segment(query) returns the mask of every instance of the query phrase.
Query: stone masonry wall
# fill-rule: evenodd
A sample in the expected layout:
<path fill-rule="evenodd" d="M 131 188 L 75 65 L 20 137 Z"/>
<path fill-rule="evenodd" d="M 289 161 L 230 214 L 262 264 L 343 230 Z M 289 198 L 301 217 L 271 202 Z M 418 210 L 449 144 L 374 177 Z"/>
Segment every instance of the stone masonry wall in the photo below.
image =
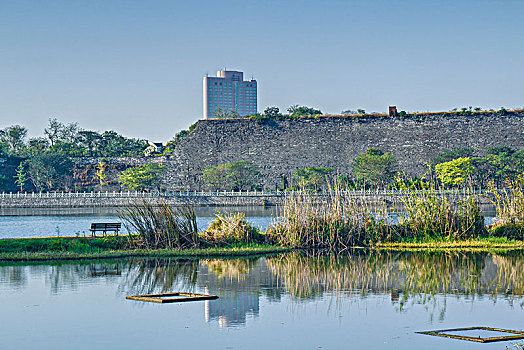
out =
<path fill-rule="evenodd" d="M 374 117 L 359 118 L 349 117 L 328 117 L 306 118 L 290 121 L 235 119 L 212 119 L 199 121 L 196 129 L 178 145 L 176 150 L 165 162 L 168 168 L 162 186 L 169 190 L 201 190 L 206 188 L 201 181 L 202 171 L 207 167 L 229 162 L 247 159 L 260 166 L 264 188 L 270 190 L 281 185 L 281 176 L 286 176 L 289 180 L 297 169 L 312 166 L 332 167 L 340 174 L 350 173 L 353 159 L 371 146 L 393 154 L 398 159 L 400 168 L 409 175 L 422 175 L 426 170 L 425 163 L 444 151 L 460 147 L 472 147 L 482 153 L 493 146 L 507 146 L 517 149 L 524 149 L 524 112 L 501 116 L 496 113 L 484 113 L 471 116 L 445 115 L 417 115 L 404 118 Z"/>

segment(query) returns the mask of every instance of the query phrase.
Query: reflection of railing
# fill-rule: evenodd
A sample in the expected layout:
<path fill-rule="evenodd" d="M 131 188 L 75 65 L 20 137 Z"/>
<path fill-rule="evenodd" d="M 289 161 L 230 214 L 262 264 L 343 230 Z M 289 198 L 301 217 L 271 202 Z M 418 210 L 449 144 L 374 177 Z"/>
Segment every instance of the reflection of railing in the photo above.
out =
<path fill-rule="evenodd" d="M 0 193 L 0 198 L 18 198 L 22 199 L 39 198 L 154 198 L 193 197 L 282 197 L 302 192 L 288 191 L 175 191 L 161 192 L 115 191 L 111 192 L 107 191 L 103 192 L 40 192 L 18 193 Z M 380 196 L 388 197 L 411 195 L 418 193 L 422 194 L 426 191 L 420 191 L 382 190 L 360 190 L 358 191 L 336 191 L 337 196 L 359 197 L 374 196 Z M 443 195 L 487 195 L 489 192 L 478 190 L 465 192 L 458 190 L 443 190 L 441 191 L 431 191 L 432 194 Z M 334 195 L 336 193 L 329 190 L 312 194 L 315 197 L 326 197 Z"/>

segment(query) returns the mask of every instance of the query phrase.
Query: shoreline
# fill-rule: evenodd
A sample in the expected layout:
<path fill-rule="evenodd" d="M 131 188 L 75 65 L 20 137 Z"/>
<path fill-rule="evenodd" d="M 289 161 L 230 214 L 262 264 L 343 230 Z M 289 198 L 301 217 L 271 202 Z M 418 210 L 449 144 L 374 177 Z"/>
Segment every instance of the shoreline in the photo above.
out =
<path fill-rule="evenodd" d="M 266 244 L 256 244 L 225 247 L 213 247 L 182 249 L 141 249 L 111 248 L 117 245 L 121 245 L 129 236 L 84 237 L 66 236 L 54 237 L 16 238 L 0 239 L 0 262 L 33 261 L 84 260 L 134 258 L 138 257 L 149 258 L 183 258 L 190 259 L 213 258 L 232 258 L 256 256 L 265 256 L 297 251 L 306 251 L 306 249 L 292 248 Z M 459 241 L 408 242 L 380 243 L 367 247 L 352 247 L 348 249 L 366 249 L 380 251 L 463 251 L 486 252 L 502 252 L 524 250 L 524 241 L 495 239 L 480 237 L 473 240 Z"/>

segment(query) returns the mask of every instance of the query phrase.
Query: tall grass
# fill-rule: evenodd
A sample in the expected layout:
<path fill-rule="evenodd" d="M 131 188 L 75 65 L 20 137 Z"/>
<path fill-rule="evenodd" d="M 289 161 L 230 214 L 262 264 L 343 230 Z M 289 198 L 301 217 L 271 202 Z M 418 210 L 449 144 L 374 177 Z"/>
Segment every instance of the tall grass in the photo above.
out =
<path fill-rule="evenodd" d="M 514 239 L 524 239 L 524 176 L 521 176 L 519 179 L 512 181 L 507 180 L 505 189 L 497 189 L 492 182 L 490 185 L 490 191 L 492 195 L 490 198 L 496 209 L 496 216 L 497 218 L 491 228 L 491 233 L 496 236 L 503 236 Z"/>
<path fill-rule="evenodd" d="M 143 200 L 142 202 L 133 205 L 120 211 L 119 216 L 130 233 L 137 233 L 137 239 L 130 243 L 136 248 L 145 248 L 149 249 L 170 248 L 182 249 L 185 248 L 193 248 L 198 246 L 198 240 L 196 216 L 194 209 L 189 206 L 173 206 L 163 201 L 151 201 Z"/>
<path fill-rule="evenodd" d="M 383 198 L 366 196 L 353 196 L 344 191 L 336 189 L 323 200 L 316 200 L 317 197 L 305 192 L 296 192 L 288 195 L 281 209 L 282 215 L 267 231 L 267 236 L 272 242 L 285 246 L 300 248 L 328 248 L 337 249 L 363 245 L 371 245 L 381 242 L 393 242 L 405 240 L 421 240 L 428 239 L 451 240 L 465 239 L 483 235 L 487 233 L 477 196 L 469 189 L 465 189 L 462 193 L 452 192 L 444 194 L 434 187 L 429 187 L 422 190 L 405 188 L 398 199 L 402 210 L 397 223 Z"/>
<path fill-rule="evenodd" d="M 274 224 L 269 227 L 266 233 L 270 241 L 285 246 L 300 248 L 346 248 L 359 245 L 366 245 L 376 241 L 389 240 L 397 234 L 394 227 L 388 223 L 389 219 L 387 205 L 383 202 L 372 203 L 364 197 L 354 197 L 345 195 L 342 191 L 336 189 L 319 201 L 308 192 L 295 192 L 288 194 L 281 209 L 281 215 Z"/>
<path fill-rule="evenodd" d="M 454 191 L 446 192 L 438 188 L 433 184 L 429 184 L 422 190 L 404 189 L 404 194 L 399 198 L 402 205 L 402 211 L 398 221 L 402 239 L 430 239 L 461 240 L 481 236 L 487 233 L 478 198 L 471 188 L 465 188 L 459 192 Z"/>

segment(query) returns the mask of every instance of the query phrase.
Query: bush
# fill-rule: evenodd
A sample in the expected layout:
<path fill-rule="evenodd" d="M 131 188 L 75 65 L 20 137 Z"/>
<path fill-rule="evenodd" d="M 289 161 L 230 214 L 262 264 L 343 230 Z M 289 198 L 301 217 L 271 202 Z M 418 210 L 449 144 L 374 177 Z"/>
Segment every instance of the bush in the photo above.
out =
<path fill-rule="evenodd" d="M 245 219 L 245 213 L 233 213 L 225 215 L 216 212 L 216 218 L 206 230 L 200 234 L 200 238 L 209 244 L 221 246 L 229 245 L 238 243 L 242 244 L 257 243 L 262 243 L 264 240 L 264 236 L 254 227 L 249 224 Z"/>

